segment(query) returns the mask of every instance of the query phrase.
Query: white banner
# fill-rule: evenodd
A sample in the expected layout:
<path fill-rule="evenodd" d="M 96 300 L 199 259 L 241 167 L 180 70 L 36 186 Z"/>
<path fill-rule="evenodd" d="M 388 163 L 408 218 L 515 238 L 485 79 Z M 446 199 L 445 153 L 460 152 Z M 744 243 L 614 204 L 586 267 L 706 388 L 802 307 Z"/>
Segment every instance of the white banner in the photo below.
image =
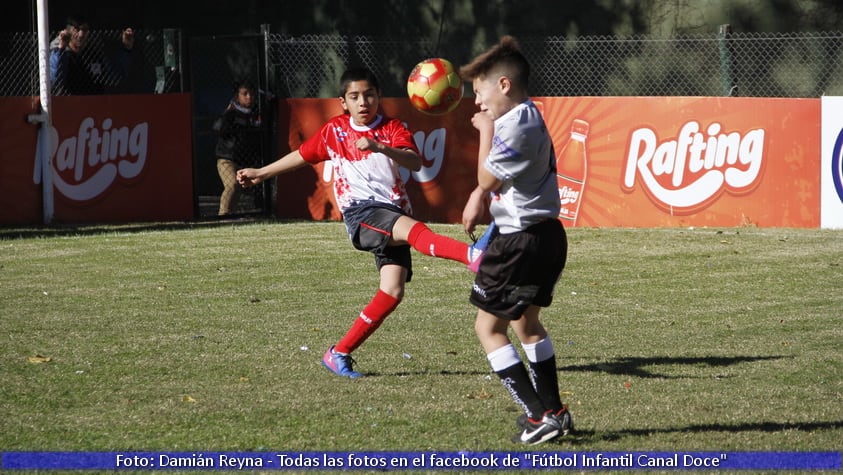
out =
<path fill-rule="evenodd" d="M 821 156 L 821 228 L 843 229 L 843 97 L 822 97 L 821 110 Z"/>

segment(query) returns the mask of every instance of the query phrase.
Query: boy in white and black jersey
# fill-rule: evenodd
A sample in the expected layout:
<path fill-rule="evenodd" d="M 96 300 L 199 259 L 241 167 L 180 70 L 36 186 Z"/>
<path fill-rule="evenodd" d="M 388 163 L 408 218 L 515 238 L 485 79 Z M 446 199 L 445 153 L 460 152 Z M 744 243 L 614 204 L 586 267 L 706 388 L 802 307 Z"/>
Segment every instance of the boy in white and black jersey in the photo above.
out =
<path fill-rule="evenodd" d="M 404 296 L 405 284 L 412 277 L 411 247 L 426 255 L 453 260 L 469 266 L 481 253 L 467 244 L 433 232 L 424 224 L 411 217 L 411 205 L 398 166 L 417 171 L 421 168 L 421 159 L 411 133 L 400 120 L 387 117 L 379 113 L 381 89 L 375 76 L 367 68 L 348 69 L 341 77 L 340 100 L 344 113 L 333 117 L 296 150 L 259 169 L 247 168 L 237 171 L 238 182 L 245 187 L 254 186 L 272 177 L 308 165 L 329 161 L 333 171 L 335 196 L 351 241 L 355 248 L 373 253 L 380 278 L 377 293 L 360 313 L 344 337 L 325 351 L 322 362 L 325 367 L 339 376 L 357 378 L 363 375 L 353 369 L 351 353 L 365 341 L 397 306 Z"/>
<path fill-rule="evenodd" d="M 478 309 L 475 330 L 491 366 L 515 401 L 525 412 L 516 420 L 521 432 L 512 440 L 526 444 L 537 444 L 567 433 L 574 427 L 570 414 L 560 399 L 554 347 L 539 318 L 540 309 L 551 304 L 555 286 L 566 263 L 567 243 L 565 231 L 558 217 L 560 206 L 556 177 L 556 159 L 551 139 L 540 112 L 527 95 L 529 65 L 513 37 L 506 36 L 497 44 L 460 69 L 461 77 L 472 84 L 480 111 L 472 117 L 472 124 L 480 132 L 477 184 L 463 211 L 463 223 L 466 231 L 472 233 L 488 206 L 499 234 L 491 240 L 479 265 L 470 300 Z M 527 368 L 506 333 L 512 327 L 528 359 Z"/>

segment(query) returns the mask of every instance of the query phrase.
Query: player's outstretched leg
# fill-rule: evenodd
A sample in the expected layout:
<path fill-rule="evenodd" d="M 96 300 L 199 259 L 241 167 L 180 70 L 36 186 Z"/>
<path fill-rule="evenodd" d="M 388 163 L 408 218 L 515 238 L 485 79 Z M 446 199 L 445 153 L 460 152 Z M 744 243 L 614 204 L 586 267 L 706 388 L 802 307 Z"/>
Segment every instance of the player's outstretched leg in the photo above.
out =
<path fill-rule="evenodd" d="M 425 224 L 419 222 L 415 222 L 407 233 L 406 242 L 410 244 L 415 250 L 429 256 L 442 258 L 457 261 L 467 265 L 469 264 L 468 254 L 468 244 L 434 232 Z"/>

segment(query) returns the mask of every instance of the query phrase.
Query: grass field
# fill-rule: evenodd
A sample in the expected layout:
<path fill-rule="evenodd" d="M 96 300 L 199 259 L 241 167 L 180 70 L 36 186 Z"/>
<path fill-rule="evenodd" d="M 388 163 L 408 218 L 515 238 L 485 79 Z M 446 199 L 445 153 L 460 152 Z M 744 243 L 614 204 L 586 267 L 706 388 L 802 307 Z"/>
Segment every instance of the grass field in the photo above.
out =
<path fill-rule="evenodd" d="M 339 222 L 245 222 L 162 226 L 116 226 L 44 229 L 0 229 L 0 451 L 45 450 L 68 451 L 160 450 L 173 451 L 429 451 L 521 451 L 511 442 L 518 410 L 490 370 L 473 332 L 474 309 L 467 301 L 472 274 L 459 264 L 414 253 L 414 276 L 402 305 L 355 354 L 362 380 L 339 379 L 320 366 L 323 351 L 338 340 L 374 292 L 378 280 L 371 255 L 353 250 Z M 843 438 L 843 231 L 730 228 L 726 229 L 569 229 L 569 264 L 557 288 L 556 302 L 542 316 L 556 346 L 561 388 L 575 418 L 577 434 L 538 448 L 562 451 L 697 450 L 732 451 L 841 451 Z M 456 225 L 431 225 L 436 231 L 467 240 Z"/>

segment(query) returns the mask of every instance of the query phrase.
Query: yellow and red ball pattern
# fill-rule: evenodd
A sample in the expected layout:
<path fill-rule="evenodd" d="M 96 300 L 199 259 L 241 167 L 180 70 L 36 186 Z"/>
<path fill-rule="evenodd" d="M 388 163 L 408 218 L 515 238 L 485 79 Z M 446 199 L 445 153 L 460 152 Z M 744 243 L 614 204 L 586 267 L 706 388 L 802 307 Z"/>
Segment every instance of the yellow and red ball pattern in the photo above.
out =
<path fill-rule="evenodd" d="M 420 111 L 428 114 L 437 115 L 448 113 L 456 108 L 463 95 L 463 86 L 462 81 L 451 62 L 442 58 L 429 58 L 417 64 L 410 73 L 407 83 L 408 96 L 413 106 Z"/>

